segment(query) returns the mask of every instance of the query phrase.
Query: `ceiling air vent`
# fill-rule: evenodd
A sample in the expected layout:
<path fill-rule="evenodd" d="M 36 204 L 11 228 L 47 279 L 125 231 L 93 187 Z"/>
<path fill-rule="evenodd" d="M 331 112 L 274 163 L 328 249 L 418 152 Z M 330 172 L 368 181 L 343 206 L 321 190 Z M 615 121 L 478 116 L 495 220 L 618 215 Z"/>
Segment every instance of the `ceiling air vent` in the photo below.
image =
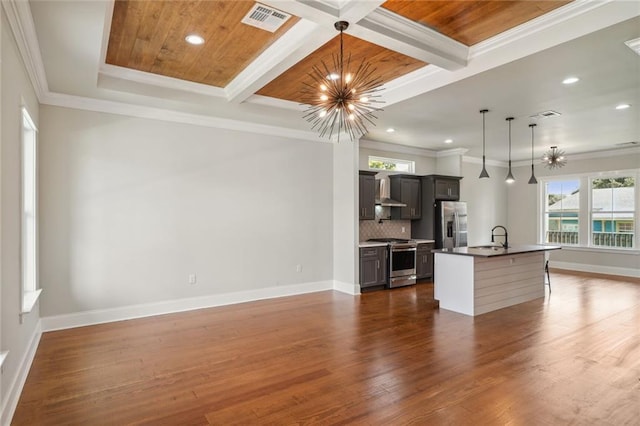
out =
<path fill-rule="evenodd" d="M 262 29 L 267 31 L 274 32 L 284 24 L 291 16 L 291 15 L 266 6 L 259 3 L 256 3 L 253 7 L 241 21 L 242 23 Z"/>
<path fill-rule="evenodd" d="M 530 116 L 530 118 L 546 118 L 559 116 L 562 114 L 554 110 L 549 110 L 547 111 L 540 112 L 538 113 Z"/>

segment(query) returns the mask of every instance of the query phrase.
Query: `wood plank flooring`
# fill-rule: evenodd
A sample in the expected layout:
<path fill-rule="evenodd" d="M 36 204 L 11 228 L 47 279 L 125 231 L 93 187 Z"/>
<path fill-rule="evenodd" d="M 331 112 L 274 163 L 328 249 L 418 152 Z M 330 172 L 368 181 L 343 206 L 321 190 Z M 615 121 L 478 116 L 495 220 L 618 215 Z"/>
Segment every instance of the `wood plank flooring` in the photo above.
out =
<path fill-rule="evenodd" d="M 636 280 L 552 271 L 553 292 L 540 299 L 472 318 L 437 308 L 430 283 L 354 297 L 331 291 L 53 332 L 44 333 L 12 423 L 16 425 L 200 425 L 261 424 L 480 425 L 489 424 L 556 425 L 561 424 L 640 425 L 640 283 Z"/>

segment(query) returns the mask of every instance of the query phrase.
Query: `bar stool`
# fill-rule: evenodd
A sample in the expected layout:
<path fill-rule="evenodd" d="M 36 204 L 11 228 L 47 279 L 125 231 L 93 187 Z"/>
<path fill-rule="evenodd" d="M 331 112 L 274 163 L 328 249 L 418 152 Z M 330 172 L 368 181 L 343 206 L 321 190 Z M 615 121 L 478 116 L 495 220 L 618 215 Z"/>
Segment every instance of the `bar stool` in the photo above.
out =
<path fill-rule="evenodd" d="M 549 262 L 550 261 L 546 260 L 544 268 L 544 270 L 546 274 L 546 278 L 545 285 L 548 285 L 550 293 L 551 293 L 551 287 L 549 271 L 549 265 L 548 267 Z"/>

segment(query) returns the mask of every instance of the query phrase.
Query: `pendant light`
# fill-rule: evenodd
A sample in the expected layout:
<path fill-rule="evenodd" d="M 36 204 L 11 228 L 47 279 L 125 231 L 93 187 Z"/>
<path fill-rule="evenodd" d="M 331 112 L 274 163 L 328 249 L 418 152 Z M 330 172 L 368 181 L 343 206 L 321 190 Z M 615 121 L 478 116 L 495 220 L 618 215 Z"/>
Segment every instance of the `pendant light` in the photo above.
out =
<path fill-rule="evenodd" d="M 534 173 L 534 165 L 533 161 L 534 157 L 534 127 L 536 127 L 536 123 L 533 123 L 528 125 L 531 129 L 531 176 L 528 182 L 528 184 L 536 184 L 538 183 Z"/>
<path fill-rule="evenodd" d="M 479 111 L 482 115 L 483 131 L 483 147 L 482 166 L 482 170 L 479 176 L 479 178 L 488 178 L 490 177 L 486 169 L 485 164 L 485 115 L 488 111 L 487 109 L 483 109 Z"/>
<path fill-rule="evenodd" d="M 516 180 L 515 179 L 512 173 L 511 162 L 511 121 L 515 118 L 513 117 L 509 117 L 505 119 L 508 121 L 509 125 L 509 152 L 508 169 L 508 173 L 505 179 L 505 180 L 508 184 L 512 183 Z"/>

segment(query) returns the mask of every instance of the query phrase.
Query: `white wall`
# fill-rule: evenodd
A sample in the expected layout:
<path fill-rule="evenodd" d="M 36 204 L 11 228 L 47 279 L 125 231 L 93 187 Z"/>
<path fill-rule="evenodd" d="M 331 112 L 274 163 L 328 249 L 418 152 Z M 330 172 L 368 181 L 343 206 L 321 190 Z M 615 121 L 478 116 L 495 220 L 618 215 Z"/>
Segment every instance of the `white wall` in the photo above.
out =
<path fill-rule="evenodd" d="M 0 269 L 1 302 L 0 311 L 1 330 L 0 351 L 10 351 L 4 364 L 1 379 L 2 410 L 0 422 L 7 425 L 13 411 L 34 352 L 40 335 L 38 304 L 29 315 L 20 316 L 21 294 L 20 248 L 21 244 L 20 223 L 21 210 L 20 203 L 21 184 L 20 179 L 21 153 L 20 149 L 22 125 L 21 108 L 24 104 L 27 108 L 37 126 L 39 122 L 38 111 L 38 102 L 23 65 L 5 15 L 2 10 L 1 35 L 1 87 L 2 93 L 0 111 L 1 144 L 0 155 L 0 202 L 0 222 L 1 242 Z"/>
<path fill-rule="evenodd" d="M 332 281 L 332 201 L 332 144 L 296 140 L 48 106 L 42 106 L 41 113 L 41 272 L 44 293 L 41 308 L 44 317 L 171 300 L 310 283 Z M 188 285 L 188 274 L 197 274 L 197 285 Z"/>
<path fill-rule="evenodd" d="M 526 243 L 535 242 L 537 238 L 538 185 L 527 185 L 530 174 L 530 166 L 514 167 L 514 173 L 516 181 L 509 190 L 509 206 L 508 217 L 510 236 L 514 242 Z M 550 265 L 591 272 L 595 272 L 636 276 L 640 276 L 640 256 L 636 253 L 616 253 L 565 248 L 550 253 Z M 551 170 L 536 164 L 535 172 L 537 177 L 552 176 L 561 176 L 619 170 L 637 169 L 640 164 L 640 150 L 626 150 L 624 151 L 585 155 L 568 156 L 567 165 L 561 169 Z"/>
<path fill-rule="evenodd" d="M 495 225 L 504 225 L 509 231 L 510 244 L 512 243 L 511 230 L 512 226 L 507 219 L 507 201 L 508 188 L 504 178 L 507 172 L 504 167 L 489 165 L 485 166 L 491 178 L 478 179 L 481 171 L 481 165 L 476 161 L 462 161 L 462 173 L 464 177 L 461 181 L 461 201 L 467 201 L 468 217 L 468 242 L 469 246 L 486 244 L 490 242 L 491 230 Z"/>

